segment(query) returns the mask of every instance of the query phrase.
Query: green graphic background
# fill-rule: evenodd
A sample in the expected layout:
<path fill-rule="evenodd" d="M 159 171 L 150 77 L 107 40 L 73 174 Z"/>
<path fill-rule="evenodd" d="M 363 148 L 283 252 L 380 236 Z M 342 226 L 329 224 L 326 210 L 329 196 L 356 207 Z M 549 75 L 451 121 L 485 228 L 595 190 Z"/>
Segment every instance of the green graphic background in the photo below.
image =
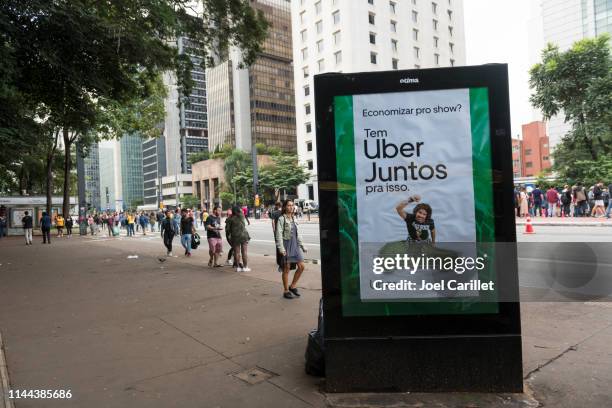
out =
<path fill-rule="evenodd" d="M 358 228 L 353 113 L 353 96 L 338 96 L 334 98 L 335 112 L 335 131 L 340 250 L 341 285 L 343 316 L 375 316 L 449 314 L 467 314 L 498 313 L 497 294 L 491 291 L 481 292 L 480 296 L 460 299 L 438 299 L 425 301 L 389 302 L 362 302 L 360 296 Z M 493 204 L 488 91 L 485 87 L 469 89 L 471 124 L 474 196 L 475 208 L 476 236 L 479 257 L 487 254 L 489 261 L 486 265 L 493 265 L 495 260 L 491 243 L 495 242 L 494 211 Z M 478 274 L 482 281 L 496 280 L 493 268 L 486 268 Z"/>

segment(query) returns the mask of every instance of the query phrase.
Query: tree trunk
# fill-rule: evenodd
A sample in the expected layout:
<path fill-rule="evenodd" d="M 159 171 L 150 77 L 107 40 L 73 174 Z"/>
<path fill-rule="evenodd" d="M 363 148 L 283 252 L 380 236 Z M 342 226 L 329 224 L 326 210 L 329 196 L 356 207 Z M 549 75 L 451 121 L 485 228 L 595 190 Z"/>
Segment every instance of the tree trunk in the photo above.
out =
<path fill-rule="evenodd" d="M 64 217 L 69 216 L 70 212 L 70 181 L 71 159 L 71 146 L 73 141 L 70 137 L 69 131 L 65 128 L 63 129 L 64 151 L 64 166 L 63 173 L 64 177 L 63 192 L 63 203 L 62 212 Z"/>
<path fill-rule="evenodd" d="M 47 214 L 51 215 L 52 199 L 53 177 L 53 152 L 47 156 L 46 163 L 46 210 Z"/>

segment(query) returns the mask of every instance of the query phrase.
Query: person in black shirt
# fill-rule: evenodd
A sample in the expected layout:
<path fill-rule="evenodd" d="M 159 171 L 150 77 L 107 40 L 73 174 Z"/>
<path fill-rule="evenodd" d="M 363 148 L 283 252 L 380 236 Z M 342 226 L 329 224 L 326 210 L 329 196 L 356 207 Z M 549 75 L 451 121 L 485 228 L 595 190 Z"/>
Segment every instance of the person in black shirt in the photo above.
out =
<path fill-rule="evenodd" d="M 65 221 L 65 225 L 66 229 L 67 237 L 70 238 L 72 237 L 72 230 L 74 221 L 73 220 L 71 216 L 68 216 Z"/>
<path fill-rule="evenodd" d="M 33 220 L 28 211 L 24 211 L 24 216 L 22 219 L 23 228 L 26 242 L 26 245 L 32 245 L 32 238 Z"/>
<path fill-rule="evenodd" d="M 186 209 L 181 209 L 181 219 L 180 223 L 181 233 L 181 243 L 185 249 L 185 255 L 190 258 L 192 249 L 191 246 L 192 236 L 195 232 L 194 222 L 193 218 L 189 216 Z"/>
<path fill-rule="evenodd" d="M 270 216 L 271 221 L 272 225 L 273 235 L 275 238 L 276 234 L 276 229 L 278 220 L 282 214 L 282 203 L 279 201 L 275 203 L 274 210 L 271 211 Z M 277 249 L 276 254 L 276 262 L 278 266 L 278 271 L 282 273 L 282 266 L 283 256 Z M 290 269 L 295 269 L 294 267 Z M 293 266 L 295 265 L 290 265 Z"/>
<path fill-rule="evenodd" d="M 163 242 L 167 250 L 167 256 L 172 256 L 172 245 L 174 237 L 176 234 L 176 225 L 174 221 L 172 216 L 172 212 L 168 210 L 165 218 L 161 220 L 160 225 L 161 233 L 163 240 Z"/>
<path fill-rule="evenodd" d="M 396 210 L 400 216 L 406 223 L 408 234 L 407 242 L 426 243 L 430 243 L 435 244 L 435 238 L 436 238 L 434 221 L 432 218 L 432 209 L 428 204 L 422 203 L 416 205 L 413 210 L 412 214 L 406 212 L 404 209 L 409 203 L 419 203 L 421 199 L 420 195 L 415 195 L 401 202 L 397 205 Z"/>
<path fill-rule="evenodd" d="M 211 215 L 208 216 L 204 225 L 207 232 L 207 239 L 209 246 L 209 252 L 210 258 L 208 264 L 209 267 L 219 267 L 223 266 L 218 262 L 222 253 L 222 241 L 221 232 L 223 228 L 221 226 L 220 210 L 218 206 L 215 206 Z"/>

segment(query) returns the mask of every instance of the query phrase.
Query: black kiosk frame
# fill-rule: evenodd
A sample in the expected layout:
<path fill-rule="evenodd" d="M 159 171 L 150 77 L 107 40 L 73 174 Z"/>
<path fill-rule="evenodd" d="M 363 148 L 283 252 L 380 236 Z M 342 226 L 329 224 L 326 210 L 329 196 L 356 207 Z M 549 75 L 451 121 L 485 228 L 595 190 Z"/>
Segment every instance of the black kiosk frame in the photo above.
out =
<path fill-rule="evenodd" d="M 343 315 L 341 273 L 341 235 L 339 229 L 340 208 L 338 202 L 340 187 L 337 175 L 337 159 L 334 109 L 335 97 L 354 95 L 474 88 L 486 88 L 488 93 L 492 182 L 492 203 L 494 208 L 495 242 L 516 242 L 513 202 L 513 182 L 507 64 L 492 64 L 480 66 L 347 74 L 322 74 L 314 77 L 320 221 L 326 372 L 326 390 L 330 392 L 361 392 L 384 391 L 441 392 L 461 391 L 484 392 L 522 392 L 522 353 L 516 252 L 495 261 L 504 264 L 504 273 L 496 277 L 498 286 L 504 293 L 503 298 L 517 300 L 496 303 L 497 313 L 371 316 Z"/>

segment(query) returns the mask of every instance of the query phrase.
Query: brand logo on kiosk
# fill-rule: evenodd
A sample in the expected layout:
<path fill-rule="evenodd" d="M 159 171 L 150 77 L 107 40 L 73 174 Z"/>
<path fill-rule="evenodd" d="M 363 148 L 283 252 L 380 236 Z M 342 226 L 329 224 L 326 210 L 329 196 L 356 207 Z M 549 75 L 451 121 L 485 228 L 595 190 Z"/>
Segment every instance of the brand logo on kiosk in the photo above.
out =
<path fill-rule="evenodd" d="M 417 78 L 402 78 L 401 80 L 400 78 L 400 83 L 406 83 L 404 84 L 415 83 L 419 84 L 419 79 Z"/>

